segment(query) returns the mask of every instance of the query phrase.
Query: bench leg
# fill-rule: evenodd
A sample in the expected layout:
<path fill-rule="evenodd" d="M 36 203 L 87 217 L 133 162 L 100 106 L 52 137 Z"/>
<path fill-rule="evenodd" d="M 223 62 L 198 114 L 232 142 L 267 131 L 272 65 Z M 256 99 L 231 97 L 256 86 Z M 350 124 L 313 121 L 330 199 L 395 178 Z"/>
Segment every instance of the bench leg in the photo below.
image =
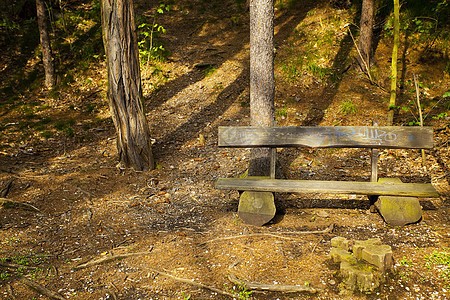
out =
<path fill-rule="evenodd" d="M 377 202 L 376 200 L 375 205 L 380 214 L 384 218 L 385 222 L 392 226 L 403 226 L 409 224 L 415 223 L 421 220 L 422 216 L 422 208 L 418 198 L 414 197 L 385 196 L 384 196 L 379 196 Z M 378 182 L 382 183 L 397 182 L 401 182 L 401 180 L 397 178 L 380 178 Z"/>
<path fill-rule="evenodd" d="M 244 191 L 240 196 L 238 211 L 238 216 L 247 224 L 257 226 L 261 226 L 269 222 L 275 216 L 276 210 L 274 200 L 274 196 L 272 192 L 264 192 L 248 191 Z"/>

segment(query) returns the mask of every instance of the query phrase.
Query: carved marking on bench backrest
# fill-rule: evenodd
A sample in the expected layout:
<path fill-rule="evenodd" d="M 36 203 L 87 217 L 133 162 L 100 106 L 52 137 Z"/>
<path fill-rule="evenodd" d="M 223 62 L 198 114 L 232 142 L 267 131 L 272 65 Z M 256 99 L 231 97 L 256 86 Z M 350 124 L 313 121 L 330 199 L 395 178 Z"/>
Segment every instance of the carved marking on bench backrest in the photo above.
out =
<path fill-rule="evenodd" d="M 232 144 L 251 143 L 253 140 L 258 138 L 257 134 L 254 132 L 257 130 L 253 129 L 247 128 L 237 131 L 233 128 L 231 127 L 227 127 L 229 128 L 224 128 L 222 133 L 223 141 L 224 143 L 228 144 Z"/>
<path fill-rule="evenodd" d="M 342 140 L 354 140 L 352 137 L 356 134 L 355 130 L 348 131 L 348 130 L 343 131 L 340 129 L 339 128 L 335 128 L 334 136 L 335 136 L 337 143 L 340 143 L 342 138 Z"/>
<path fill-rule="evenodd" d="M 268 127 L 264 128 L 258 127 L 219 127 L 219 146 L 224 147 L 230 146 L 235 147 L 281 147 L 285 146 L 294 147 L 313 147 L 315 148 L 336 147 L 382 148 L 429 149 L 433 148 L 433 141 L 432 128 L 388 127 L 377 127 L 350 126 L 346 127 Z"/>
<path fill-rule="evenodd" d="M 364 127 L 359 130 L 359 136 L 363 139 L 368 141 L 372 143 L 376 143 L 381 144 L 383 141 L 388 142 L 393 142 L 397 140 L 397 135 L 391 131 L 392 132 L 387 132 L 383 130 L 368 127 Z"/>

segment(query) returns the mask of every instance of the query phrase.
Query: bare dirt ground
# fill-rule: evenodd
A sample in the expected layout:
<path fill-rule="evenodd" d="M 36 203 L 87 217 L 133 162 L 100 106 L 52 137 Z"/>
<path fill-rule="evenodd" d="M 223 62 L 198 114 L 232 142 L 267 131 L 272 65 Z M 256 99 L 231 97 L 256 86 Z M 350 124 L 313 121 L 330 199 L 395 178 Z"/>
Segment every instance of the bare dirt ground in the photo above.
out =
<path fill-rule="evenodd" d="M 2 274 L 0 292 L 3 299 L 45 299 L 19 280 L 23 276 L 69 299 L 184 299 L 223 299 L 231 297 L 209 288 L 231 293 L 240 291 L 227 277 L 230 273 L 243 280 L 276 285 L 306 285 L 318 289 L 316 294 L 304 293 L 252 292 L 252 299 L 447 299 L 450 295 L 449 266 L 431 259 L 433 253 L 449 253 L 450 169 L 449 122 L 444 118 L 427 122 L 435 129 L 435 149 L 426 152 L 426 164 L 422 167 L 420 151 L 398 150 L 381 152 L 379 171 L 383 177 L 398 177 L 407 182 L 431 182 L 440 193 L 440 198 L 420 200 L 424 210 L 422 222 L 399 228 L 389 227 L 377 213 L 370 213 L 368 197 L 348 195 L 277 194 L 277 217 L 263 228 L 246 225 L 236 216 L 239 192 L 214 190 L 216 178 L 238 176 L 247 169 L 249 149 L 218 149 L 216 128 L 220 125 L 248 125 L 248 13 L 230 1 L 217 8 L 212 1 L 195 8 L 187 4 L 175 6 L 160 21 L 169 31 L 164 41 L 171 52 L 169 59 L 161 64 L 165 81 L 156 89 L 151 88 L 158 80 L 145 68 L 142 73 L 148 119 L 155 143 L 153 147 L 157 168 L 149 173 L 118 169 L 114 129 L 104 100 L 105 72 L 102 64 L 92 66 L 90 73 L 96 84 L 75 97 L 68 92 L 55 101 L 44 94 L 27 96 L 52 108 L 36 114 L 75 118 L 73 137 L 60 133 L 48 138 L 34 136 L 19 141 L 21 130 L 17 125 L 23 116 L 15 111 L 5 111 L 0 115 L 11 124 L 3 126 L 0 160 L 0 182 L 2 189 L 12 182 L 5 198 L 34 206 L 38 212 L 25 207 L 3 207 L 0 211 L 0 270 Z M 373 121 L 385 124 L 387 94 L 368 82 L 358 70 L 351 67 L 354 54 L 353 45 L 344 28 L 336 34 L 336 42 L 331 49 L 331 67 L 341 73 L 338 80 L 322 79 L 304 73 L 302 84 L 283 81 L 281 63 L 289 54 L 289 37 L 300 25 L 321 27 L 322 21 L 309 12 L 314 10 L 322 15 L 347 13 L 331 7 L 322 1 L 302 1 L 289 10 L 276 10 L 277 83 L 276 107 L 286 111 L 277 115 L 278 125 L 369 125 Z M 330 240 L 336 236 L 357 239 L 379 238 L 393 248 L 395 268 L 388 281 L 371 294 L 340 295 L 338 269 L 329 262 Z M 347 150 L 279 149 L 278 154 L 283 173 L 289 178 L 343 180 L 369 180 L 369 152 L 365 150 Z M 428 80 L 436 83 L 436 93 L 447 90 L 449 79 L 434 62 L 413 66 L 415 51 L 411 48 L 408 68 L 428 74 Z M 381 41 L 376 56 L 379 70 L 389 70 L 389 47 Z M 342 114 L 341 104 L 344 99 L 352 99 L 358 110 L 358 114 Z M 82 112 L 86 102 L 98 103 L 96 114 Z M 407 117 L 406 113 L 397 117 L 397 125 L 403 125 Z M 204 64 L 215 66 L 212 74 L 205 74 Z M 138 12 L 145 13 L 143 1 L 137 4 Z M 79 266 L 92 260 L 95 264 L 81 268 Z"/>

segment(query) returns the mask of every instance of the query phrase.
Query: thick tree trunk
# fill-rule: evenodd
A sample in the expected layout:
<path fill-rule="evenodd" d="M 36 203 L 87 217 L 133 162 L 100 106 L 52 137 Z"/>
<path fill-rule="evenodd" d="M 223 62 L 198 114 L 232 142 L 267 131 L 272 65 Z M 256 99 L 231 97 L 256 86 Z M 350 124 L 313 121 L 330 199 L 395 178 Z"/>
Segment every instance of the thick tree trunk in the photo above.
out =
<path fill-rule="evenodd" d="M 363 0 L 362 7 L 360 26 L 359 47 L 359 52 L 358 61 L 361 68 L 364 72 L 369 72 L 371 64 L 372 54 L 372 37 L 374 18 L 374 0 Z"/>
<path fill-rule="evenodd" d="M 394 42 L 392 55 L 391 76 L 390 102 L 387 121 L 387 125 L 390 126 L 393 124 L 394 114 L 396 106 L 396 102 L 397 80 L 397 60 L 398 56 L 399 38 L 399 0 L 394 0 Z"/>
<path fill-rule="evenodd" d="M 46 12 L 43 0 L 36 0 L 37 18 L 40 35 L 40 41 L 42 54 L 43 58 L 43 62 L 45 74 L 45 84 L 47 88 L 52 88 L 55 83 L 55 74 L 53 61 L 51 48 L 47 25 L 46 20 Z"/>
<path fill-rule="evenodd" d="M 142 101 L 142 94 L 137 40 L 132 0 L 102 0 L 102 23 L 104 44 L 107 61 L 108 77 L 108 94 L 110 109 L 117 133 L 117 144 L 120 162 L 126 167 L 131 167 L 138 171 L 153 169 L 154 164 L 151 147 L 148 124 L 145 117 Z"/>
<path fill-rule="evenodd" d="M 273 20 L 274 16 L 273 5 L 273 0 L 250 0 L 250 103 L 251 125 L 254 126 L 268 127 L 274 125 L 274 93 L 275 89 L 274 80 L 274 46 L 273 41 L 274 33 Z M 249 175 L 254 176 L 268 176 L 270 172 L 270 148 L 258 148 L 252 150 L 249 171 Z"/>

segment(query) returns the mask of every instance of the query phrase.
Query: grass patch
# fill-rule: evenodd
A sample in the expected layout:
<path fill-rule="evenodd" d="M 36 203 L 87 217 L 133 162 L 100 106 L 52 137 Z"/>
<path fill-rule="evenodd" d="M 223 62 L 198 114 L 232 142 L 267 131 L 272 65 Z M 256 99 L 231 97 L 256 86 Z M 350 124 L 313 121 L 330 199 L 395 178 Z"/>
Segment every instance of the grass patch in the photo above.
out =
<path fill-rule="evenodd" d="M 216 67 L 212 66 L 209 66 L 209 67 L 205 69 L 204 74 L 205 77 L 207 77 L 213 74 L 217 71 Z"/>
<path fill-rule="evenodd" d="M 67 137 L 73 137 L 75 133 L 73 128 L 71 127 L 75 124 L 75 120 L 71 118 L 67 120 L 60 120 L 56 122 L 54 126 L 57 130 L 65 133 Z"/>
<path fill-rule="evenodd" d="M 439 251 L 434 251 L 429 255 L 425 257 L 425 262 L 426 260 L 425 266 L 430 270 L 437 270 L 437 271 L 440 275 L 447 283 L 447 288 L 450 288 L 450 249 L 445 249 L 444 247 L 443 251 L 437 252 Z"/>
<path fill-rule="evenodd" d="M 346 115 L 355 114 L 357 111 L 356 107 L 351 100 L 348 100 L 343 102 L 340 107 L 340 111 Z"/>
<path fill-rule="evenodd" d="M 279 117 L 285 117 L 287 116 L 288 110 L 286 107 L 282 107 L 284 108 L 278 109 L 276 111 L 276 116 Z"/>

